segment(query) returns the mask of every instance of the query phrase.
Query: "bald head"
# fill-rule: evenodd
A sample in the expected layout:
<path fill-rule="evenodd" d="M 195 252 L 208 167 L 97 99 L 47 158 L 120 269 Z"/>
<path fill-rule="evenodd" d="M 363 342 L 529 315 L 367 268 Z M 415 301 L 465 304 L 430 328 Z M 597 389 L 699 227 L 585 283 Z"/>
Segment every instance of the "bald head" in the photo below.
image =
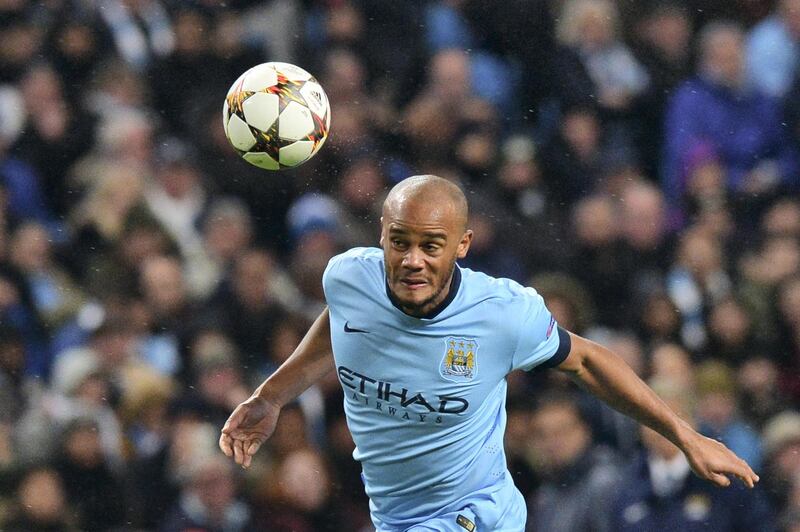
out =
<path fill-rule="evenodd" d="M 465 258 L 472 240 L 472 231 L 466 229 L 468 210 L 466 198 L 463 193 L 455 184 L 440 177 L 428 175 L 410 177 L 393 187 L 384 203 L 380 242 L 384 252 L 387 283 L 395 303 L 405 313 L 422 318 L 444 301 L 449 291 L 457 260 Z"/>
<path fill-rule="evenodd" d="M 454 183 L 438 176 L 430 175 L 420 175 L 407 178 L 393 187 L 389 193 L 383 205 L 383 219 L 390 219 L 400 215 L 404 212 L 424 212 L 443 221 L 452 221 L 454 227 L 461 231 L 466 230 L 468 215 L 468 203 L 462 190 Z"/>

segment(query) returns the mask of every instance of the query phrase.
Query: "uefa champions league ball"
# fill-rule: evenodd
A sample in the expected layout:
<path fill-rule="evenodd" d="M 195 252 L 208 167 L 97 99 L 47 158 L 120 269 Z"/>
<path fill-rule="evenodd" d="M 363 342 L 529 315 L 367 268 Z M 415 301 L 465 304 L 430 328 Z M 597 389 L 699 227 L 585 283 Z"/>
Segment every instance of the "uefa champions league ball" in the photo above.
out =
<path fill-rule="evenodd" d="M 313 157 L 326 141 L 330 125 L 330 107 L 325 91 L 312 75 L 303 69 L 291 64 L 278 62 L 269 62 L 252 67 L 239 77 L 228 91 L 223 108 L 223 125 L 225 133 L 232 146 L 248 162 L 263 169 L 274 170 L 296 167 Z"/>

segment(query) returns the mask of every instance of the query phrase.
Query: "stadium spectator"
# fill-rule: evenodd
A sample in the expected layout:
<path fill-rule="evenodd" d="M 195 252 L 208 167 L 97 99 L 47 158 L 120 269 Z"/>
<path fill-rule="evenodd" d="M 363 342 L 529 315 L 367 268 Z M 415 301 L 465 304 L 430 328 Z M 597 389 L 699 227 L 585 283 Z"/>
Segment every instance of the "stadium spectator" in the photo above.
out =
<path fill-rule="evenodd" d="M 763 429 L 763 438 L 765 465 L 765 471 L 769 473 L 768 480 L 766 484 L 767 491 L 777 508 L 786 508 L 790 503 L 791 486 L 800 472 L 800 414 L 793 410 L 786 410 L 769 419 Z"/>
<path fill-rule="evenodd" d="M 192 150 L 181 142 L 174 139 L 165 139 L 162 143 L 155 175 L 155 179 L 146 183 L 143 193 L 145 203 L 152 214 L 175 241 L 184 260 L 191 263 L 198 255 L 203 257 L 202 238 L 199 228 L 200 223 L 206 213 L 210 201 L 202 173 L 193 162 Z"/>
<path fill-rule="evenodd" d="M 167 55 L 175 46 L 176 37 L 168 12 L 159 0 L 145 0 L 130 2 L 119 0 L 112 0 L 98 9 L 98 15 L 115 46 L 117 54 L 137 70 L 144 70 L 154 59 Z"/>
<path fill-rule="evenodd" d="M 368 498 L 362 488 L 363 484 L 361 466 L 351 459 L 355 446 L 343 413 L 340 408 L 342 397 L 341 389 L 326 395 L 325 434 L 325 456 L 330 468 L 331 484 L 333 503 L 339 510 L 340 515 L 347 516 L 345 520 L 347 528 L 353 530 L 369 530 L 371 526 L 368 508 Z"/>
<path fill-rule="evenodd" d="M 740 404 L 743 416 L 753 426 L 760 430 L 764 427 L 766 421 L 778 413 L 787 400 L 779 385 L 779 371 L 776 363 L 762 355 L 754 355 L 741 365 L 738 372 L 737 379 L 738 383 L 737 392 L 741 394 Z"/>
<path fill-rule="evenodd" d="M 164 119 L 169 132 L 176 134 L 192 126 L 191 120 L 209 93 L 223 93 L 236 80 L 237 74 L 231 79 L 231 74 L 225 70 L 223 61 L 214 55 L 212 49 L 212 20 L 201 10 L 183 5 L 174 15 L 174 47 L 153 61 L 147 73 L 152 91 L 153 104 L 158 108 L 165 110 Z M 173 96 L 178 93 L 182 94 L 180 100 L 175 100 Z"/>
<path fill-rule="evenodd" d="M 52 336 L 57 335 L 60 329 L 75 317 L 86 298 L 79 285 L 55 260 L 53 248 L 50 243 L 51 238 L 44 227 L 34 222 L 28 222 L 19 226 L 11 236 L 9 253 L 11 262 L 23 276 L 32 296 L 34 307 Z"/>
<path fill-rule="evenodd" d="M 3 257 L 0 261 L 0 315 L 5 325 L 10 328 L 9 333 L 13 336 L 19 335 L 23 343 L 25 376 L 42 376 L 49 374 L 51 359 L 48 343 L 44 338 L 43 326 L 32 302 L 32 297 L 20 273 L 10 264 Z M 0 254 L 5 254 L 5 240 L 7 236 L 0 229 Z"/>
<path fill-rule="evenodd" d="M 575 330 L 586 331 L 595 320 L 595 313 L 594 302 L 584 285 L 570 276 L 559 272 L 553 273 L 542 273 L 533 277 L 529 280 L 528 285 L 537 287 L 537 291 L 547 298 L 553 314 L 560 323 L 568 324 Z"/>
<path fill-rule="evenodd" d="M 648 175 L 657 175 L 659 170 L 660 155 L 659 150 L 663 143 L 663 129 L 664 117 L 668 101 L 674 89 L 690 75 L 691 59 L 692 20 L 684 2 L 670 1 L 650 2 L 651 6 L 639 18 L 635 18 L 632 24 L 633 52 L 646 70 L 650 81 L 646 89 L 639 97 L 639 104 L 636 109 L 642 129 L 635 133 L 639 140 L 637 146 L 640 153 L 640 159 Z"/>
<path fill-rule="evenodd" d="M 590 394 L 583 392 L 579 395 L 579 404 L 586 423 L 590 425 L 595 444 L 606 447 L 615 451 L 619 457 L 629 456 L 640 448 L 640 441 L 635 421 L 609 406 Z M 643 347 L 637 336 L 630 332 L 597 327 L 589 335 L 592 340 L 607 346 L 619 355 L 633 370 L 641 378 L 646 378 L 649 371 L 646 361 Z"/>
<path fill-rule="evenodd" d="M 123 437 L 121 425 L 115 411 L 106 401 L 112 390 L 109 377 L 103 370 L 99 356 L 93 349 L 77 348 L 61 354 L 54 367 L 52 388 L 41 391 L 29 400 L 27 409 L 18 422 L 15 434 L 17 454 L 22 462 L 44 461 L 53 458 L 58 452 L 59 439 L 53 437 L 52 431 L 59 433 L 64 430 L 76 419 L 92 420 L 98 436 L 104 458 L 115 469 L 123 466 Z"/>
<path fill-rule="evenodd" d="M 699 61 L 697 76 L 682 84 L 671 101 L 665 122 L 666 127 L 663 184 L 672 209 L 680 209 L 686 190 L 686 170 L 689 154 L 697 143 L 710 142 L 724 165 L 727 188 L 737 194 L 771 193 L 796 187 L 797 151 L 786 139 L 787 131 L 782 125 L 782 110 L 777 101 L 745 86 L 744 67 L 743 33 L 740 27 L 732 23 L 713 22 L 703 29 L 699 37 Z"/>
<path fill-rule="evenodd" d="M 25 71 L 34 61 L 43 44 L 33 21 L 26 13 L 25 5 L 21 3 L 9 3 L 3 10 L 3 24 L 0 30 L 3 40 L 6 44 L 0 56 L 0 78 L 1 82 L 17 82 L 23 76 Z"/>
<path fill-rule="evenodd" d="M 707 309 L 721 301 L 730 294 L 732 283 L 729 275 L 725 268 L 726 262 L 721 244 L 698 228 L 686 230 L 678 245 L 675 262 L 666 277 L 666 284 L 669 295 L 682 316 L 681 335 L 683 343 L 693 351 L 701 351 L 706 345 L 708 340 L 707 319 Z"/>
<path fill-rule="evenodd" d="M 25 382 L 24 378 L 25 350 L 22 338 L 17 330 L 12 327 L 0 327 L 0 404 L 4 405 L 0 413 L 0 422 L 8 431 L 18 419 L 26 403 L 27 399 L 24 387 Z"/>
<path fill-rule="evenodd" d="M 782 0 L 777 2 L 773 13 L 753 27 L 747 37 L 746 48 L 746 82 L 765 95 L 780 98 L 788 92 L 796 75 L 796 64 L 800 58 L 800 3 L 795 0 Z"/>
<path fill-rule="evenodd" d="M 613 2 L 604 0 L 571 0 L 564 2 L 556 31 L 561 44 L 574 48 L 593 84 L 598 103 L 603 110 L 617 113 L 630 110 L 634 99 L 648 87 L 649 76 L 619 36 L 619 14 L 616 6 Z"/>
<path fill-rule="evenodd" d="M 626 470 L 617 488 L 611 512 L 611 530 L 628 531 L 660 529 L 689 530 L 711 529 L 721 531 L 750 530 L 776 531 L 770 507 L 761 488 L 748 493 L 738 486 L 725 490 L 720 490 L 700 481 L 691 474 L 690 464 L 672 443 L 648 428 L 642 428 L 642 435 L 645 451 L 633 459 Z M 689 422 L 693 420 L 692 390 L 663 378 L 652 382 L 654 390 Z"/>
<path fill-rule="evenodd" d="M 378 161 L 370 157 L 365 157 L 352 162 L 342 174 L 338 190 L 337 198 L 342 207 L 340 223 L 347 228 L 346 234 L 341 237 L 346 240 L 348 247 L 367 246 L 374 243 L 380 232 L 379 228 L 376 222 L 380 215 L 380 206 L 383 200 L 386 179 Z"/>
<path fill-rule="evenodd" d="M 164 348 L 160 353 L 164 358 L 157 361 L 151 361 L 153 365 L 163 371 L 171 374 L 179 372 L 185 377 L 189 370 L 188 357 L 188 340 L 197 324 L 196 310 L 186 290 L 185 280 L 180 261 L 176 258 L 164 256 L 153 256 L 142 262 L 139 272 L 140 288 L 145 301 L 152 313 L 151 334 L 164 344 Z"/>
<path fill-rule="evenodd" d="M 252 529 L 253 524 L 251 520 L 252 510 L 243 502 L 237 499 L 236 481 L 229 463 L 217 457 L 209 457 L 191 464 L 190 468 L 185 474 L 185 478 L 176 507 L 169 512 L 157 530 L 164 532 L 177 532 L 189 529 L 196 530 L 241 532 Z"/>
<path fill-rule="evenodd" d="M 628 277 L 627 289 L 635 298 L 654 289 L 663 284 L 665 271 L 664 265 L 668 263 L 673 253 L 674 243 L 668 229 L 665 204 L 662 192 L 655 186 L 642 180 L 624 184 L 619 192 L 620 198 L 619 212 L 621 237 L 626 264 L 620 274 Z"/>
<path fill-rule="evenodd" d="M 21 478 L 16 491 L 17 496 L 9 516 L 2 523 L 3 529 L 12 532 L 27 532 L 33 530 L 40 530 L 44 532 L 75 532 L 80 530 L 74 516 L 73 509 L 69 506 L 64 488 L 64 482 L 59 475 L 52 467 L 31 467 L 21 473 Z"/>
<path fill-rule="evenodd" d="M 186 401 L 195 401 L 198 409 L 202 410 L 204 419 L 216 425 L 223 423 L 227 416 L 226 412 L 247 396 L 247 389 L 238 366 L 238 356 L 232 343 L 224 334 L 211 330 L 199 332 L 193 339 L 190 356 L 191 360 L 192 381 L 196 383 L 195 389 L 187 393 L 191 398 Z"/>
<path fill-rule="evenodd" d="M 81 102 L 88 89 L 94 72 L 100 65 L 109 46 L 108 36 L 98 30 L 99 22 L 84 6 L 74 2 L 64 2 L 62 9 L 49 32 L 45 43 L 54 67 L 63 77 L 65 95 L 73 103 Z M 72 13 L 67 12 L 71 9 Z"/>
<path fill-rule="evenodd" d="M 234 259 L 253 244 L 253 221 L 247 206 L 236 197 L 222 197 L 211 201 L 200 225 L 202 244 L 195 247 L 195 252 L 186 261 L 187 282 L 192 289 L 192 293 L 195 298 L 202 299 L 209 297 L 219 284 L 230 272 Z"/>
<path fill-rule="evenodd" d="M 670 381 L 687 389 L 694 389 L 695 383 L 695 370 L 689 353 L 681 345 L 669 343 L 664 343 L 653 347 L 649 357 L 650 369 L 649 373 L 652 378 L 665 379 Z"/>
<path fill-rule="evenodd" d="M 531 435 L 534 407 L 526 399 L 525 392 L 510 395 L 507 405 L 508 415 L 508 422 L 504 442 L 504 446 L 506 451 L 509 470 L 514 479 L 515 484 L 526 499 L 534 495 L 540 482 L 540 474 L 537 470 L 536 456 Z M 509 388 L 514 389 L 513 385 Z"/>
<path fill-rule="evenodd" d="M 340 248 L 338 241 L 337 234 L 329 228 L 312 228 L 305 228 L 298 237 L 293 251 L 289 258 L 289 269 L 306 304 L 301 310 L 304 315 L 310 318 L 317 311 L 323 308 L 325 299 L 321 282 L 323 273 L 330 258 L 334 256 Z"/>
<path fill-rule="evenodd" d="M 32 220 L 45 225 L 52 231 L 56 231 L 59 226 L 47 205 L 38 174 L 30 164 L 18 159 L 12 155 L 4 155 L 11 140 L 0 133 L 0 155 L 3 159 L 0 163 L 0 184 L 6 205 L 8 221 L 12 224 L 20 223 L 21 220 Z M 1 117 L 5 121 L 11 118 Z"/>
<path fill-rule="evenodd" d="M 63 481 L 68 502 L 76 509 L 78 526 L 83 530 L 98 531 L 113 529 L 124 524 L 127 503 L 122 483 L 105 457 L 100 439 L 99 428 L 94 421 L 79 418 L 72 421 L 64 428 L 60 450 L 56 458 L 55 467 Z"/>
<path fill-rule="evenodd" d="M 419 164 L 433 165 L 448 162 L 453 158 L 464 166 L 463 152 L 459 161 L 459 149 L 468 149 L 463 144 L 468 140 L 462 132 L 489 133 L 494 131 L 497 113 L 491 104 L 477 95 L 470 82 L 471 68 L 469 57 L 465 51 L 455 49 L 441 50 L 431 58 L 427 84 L 416 98 L 406 107 L 403 130 L 408 140 L 414 160 Z M 481 142 L 493 142 L 493 138 L 488 139 L 482 138 Z M 474 149 L 486 149 L 482 144 Z M 472 176 L 478 178 L 481 174 Z"/>
<path fill-rule="evenodd" d="M 343 515 L 331 504 L 331 482 L 324 457 L 314 450 L 307 448 L 294 448 L 286 455 L 280 458 L 273 473 L 282 480 L 271 485 L 265 503 L 260 506 L 260 512 L 257 518 L 261 528 L 279 531 L 291 531 L 310 532 L 334 523 L 341 528 L 352 529 L 348 522 L 351 516 Z"/>
<path fill-rule="evenodd" d="M 590 530 L 605 531 L 610 530 L 608 509 L 619 477 L 617 458 L 610 449 L 595 446 L 590 428 L 582 416 L 574 398 L 553 396 L 541 399 L 533 414 L 530 434 L 533 451 L 542 481 L 533 497 L 529 501 L 530 512 L 527 530 L 548 530 L 557 531 Z"/>
<path fill-rule="evenodd" d="M 284 314 L 284 310 L 271 292 L 271 283 L 275 268 L 273 256 L 265 250 L 254 248 L 237 255 L 228 278 L 221 284 L 220 288 L 209 303 L 210 317 L 206 320 L 219 324 L 237 347 L 240 357 L 239 361 L 242 366 L 255 369 L 261 367 L 265 362 L 266 358 L 265 354 L 273 328 Z"/>
<path fill-rule="evenodd" d="M 464 266 L 496 276 L 509 278 L 519 282 L 524 282 L 525 269 L 522 257 L 514 250 L 509 250 L 500 245 L 497 237 L 501 230 L 490 210 L 484 212 L 472 212 L 470 224 L 476 229 L 476 236 L 473 240 L 470 256 L 463 261 Z"/>
<path fill-rule="evenodd" d="M 619 215 L 612 199 L 606 195 L 595 194 L 581 199 L 572 209 L 572 234 L 575 240 L 573 253 L 580 258 L 571 264 L 574 274 L 592 294 L 593 300 L 598 307 L 601 324 L 612 325 L 622 324 L 627 321 L 626 311 L 627 293 L 625 288 L 629 279 L 625 276 L 625 258 L 622 245 L 618 220 Z"/>
<path fill-rule="evenodd" d="M 546 183 L 549 197 L 557 204 L 571 205 L 577 200 L 598 191 L 604 163 L 603 129 L 596 109 L 591 105 L 569 107 L 563 111 L 558 132 L 542 148 L 542 157 L 543 177 Z"/>
<path fill-rule="evenodd" d="M 468 195 L 480 236 L 468 265 L 530 280 L 560 319 L 620 353 L 642 376 L 667 375 L 690 388 L 707 360 L 723 361 L 730 369 L 703 394 L 723 431 L 732 405 L 765 446 L 763 480 L 786 529 L 800 523 L 792 422 L 776 415 L 800 407 L 800 214 L 795 153 L 800 137 L 800 79 L 790 58 L 797 55 L 797 0 L 705 0 L 638 2 L 519 0 L 321 1 L 281 0 L 182 3 L 147 0 L 0 2 L 0 337 L 0 530 L 74 530 L 83 526 L 53 465 L 60 431 L 77 417 L 96 422 L 103 457 L 124 487 L 126 528 L 158 530 L 189 486 L 185 473 L 204 437 L 219 428 L 202 424 L 220 409 L 197 399 L 202 389 L 220 404 L 240 386 L 253 387 L 289 356 L 324 303 L 319 281 L 328 257 L 350 246 L 376 244 L 381 202 L 391 185 L 414 173 L 435 173 L 459 184 Z M 316 157 L 295 170 L 268 173 L 245 162 L 228 143 L 220 119 L 221 100 L 233 81 L 250 66 L 269 60 L 294 62 L 314 74 L 326 90 L 333 110 L 331 134 Z M 272 467 L 299 447 L 314 449 L 294 471 L 322 461 L 328 475 L 330 521 L 294 508 L 285 527 L 369 531 L 369 504 L 342 409 L 341 384 L 333 372 L 283 413 L 289 429 L 235 488 L 254 516 L 280 476 Z M 558 373 L 509 374 L 508 469 L 527 499 L 537 498 L 540 479 L 532 464 L 529 412 L 517 403 L 551 387 L 570 390 Z M 628 418 L 579 394 L 579 405 L 598 441 L 626 458 L 640 450 L 639 432 Z M 236 378 L 226 357 L 198 357 L 199 345 L 219 334 L 234 344 L 235 368 L 249 367 Z M 688 323 L 705 329 L 704 347 L 684 334 Z M 90 455 L 98 442 L 81 434 Z M 144 194 L 161 198 L 152 210 Z M 661 180 L 661 195 L 647 183 Z"/>
<path fill-rule="evenodd" d="M 131 490 L 131 520 L 135 525 L 148 529 L 156 529 L 164 523 L 165 516 L 178 502 L 182 484 L 185 480 L 189 463 L 193 460 L 205 459 L 211 457 L 207 443 L 210 426 L 202 421 L 203 412 L 196 403 L 173 399 L 167 405 L 163 419 L 166 425 L 157 433 L 158 438 L 151 449 L 131 459 L 128 477 Z"/>
<path fill-rule="evenodd" d="M 70 204 L 70 193 L 63 176 L 72 165 L 91 149 L 94 142 L 95 119 L 81 108 L 80 104 L 71 104 L 66 100 L 60 75 L 47 63 L 30 65 L 20 83 L 20 88 L 26 111 L 26 126 L 10 150 L 15 157 L 30 164 L 41 179 L 41 184 L 48 192 L 44 197 L 48 209 L 58 217 L 67 214 Z"/>
<path fill-rule="evenodd" d="M 733 371 L 722 362 L 708 361 L 696 367 L 695 383 L 697 399 L 696 407 L 696 419 L 702 433 L 724 442 L 740 456 L 758 469 L 761 469 L 762 453 L 760 438 L 748 424 L 740 418 L 738 403 L 735 393 L 735 385 Z"/>
<path fill-rule="evenodd" d="M 709 343 L 708 352 L 714 357 L 719 359 L 732 366 L 737 366 L 747 359 L 758 347 L 753 331 L 752 320 L 749 313 L 742 303 L 731 296 L 721 301 L 711 308 L 709 314 Z"/>
<path fill-rule="evenodd" d="M 86 260 L 87 266 L 82 273 L 87 289 L 92 295 L 103 300 L 136 296 L 139 292 L 139 270 L 144 263 L 152 258 L 178 254 L 177 245 L 150 213 L 147 209 L 134 209 L 126 219 L 118 239 L 109 250 L 91 254 L 87 257 L 80 257 L 80 261 Z"/>

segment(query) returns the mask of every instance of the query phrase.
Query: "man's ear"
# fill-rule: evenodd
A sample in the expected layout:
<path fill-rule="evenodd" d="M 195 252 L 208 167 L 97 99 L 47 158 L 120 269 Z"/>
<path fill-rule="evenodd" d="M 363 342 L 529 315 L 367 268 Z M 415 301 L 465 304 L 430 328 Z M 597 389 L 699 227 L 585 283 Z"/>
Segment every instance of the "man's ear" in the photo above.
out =
<path fill-rule="evenodd" d="M 457 258 L 462 259 L 466 257 L 473 237 L 473 230 L 467 230 L 462 237 L 462 238 L 458 245 Z"/>
<path fill-rule="evenodd" d="M 380 224 L 381 230 L 379 242 L 380 247 L 383 247 L 384 241 L 384 236 L 383 223 L 384 219 L 382 215 L 380 218 Z"/>

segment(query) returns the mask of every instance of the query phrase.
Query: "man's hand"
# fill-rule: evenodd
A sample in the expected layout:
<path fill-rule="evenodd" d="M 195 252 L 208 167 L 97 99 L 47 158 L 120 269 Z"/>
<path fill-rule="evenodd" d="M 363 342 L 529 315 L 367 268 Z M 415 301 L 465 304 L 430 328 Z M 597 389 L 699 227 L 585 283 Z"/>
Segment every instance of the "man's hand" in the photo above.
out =
<path fill-rule="evenodd" d="M 266 380 L 254 391 L 251 397 L 237 406 L 223 427 L 219 442 L 220 449 L 229 457 L 233 457 L 236 463 L 246 468 L 250 465 L 253 456 L 264 442 L 273 434 L 282 406 L 294 400 L 312 385 L 334 370 L 334 360 L 331 347 L 329 312 L 326 306 L 290 357 Z"/>
<path fill-rule="evenodd" d="M 728 487 L 731 483 L 728 474 L 739 478 L 745 485 L 751 488 L 759 481 L 759 477 L 744 460 L 740 458 L 719 441 L 695 433 L 693 437 L 683 446 L 683 450 L 693 470 L 699 477 L 708 480 L 721 487 Z"/>
<path fill-rule="evenodd" d="M 219 444 L 222 451 L 229 457 L 233 457 L 235 462 L 245 468 L 249 468 L 253 456 L 261 446 L 274 432 L 281 408 L 259 396 L 253 396 L 237 406 L 222 428 Z"/>

